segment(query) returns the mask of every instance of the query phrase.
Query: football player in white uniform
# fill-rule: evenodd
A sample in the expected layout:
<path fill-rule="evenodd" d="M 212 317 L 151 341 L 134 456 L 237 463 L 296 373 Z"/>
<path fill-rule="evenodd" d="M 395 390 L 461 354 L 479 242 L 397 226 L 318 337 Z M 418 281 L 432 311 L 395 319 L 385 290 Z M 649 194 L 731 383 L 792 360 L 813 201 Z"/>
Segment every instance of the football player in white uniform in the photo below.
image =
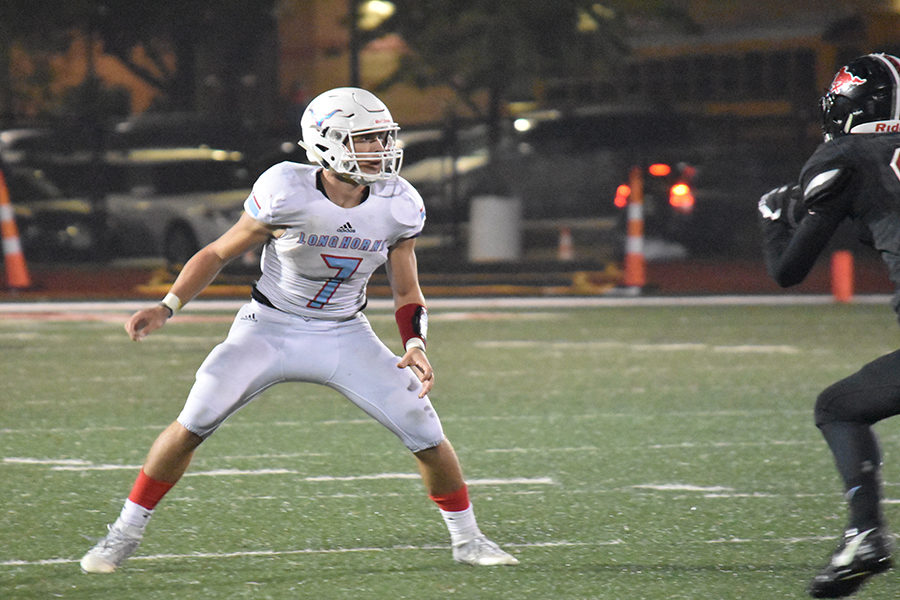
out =
<path fill-rule="evenodd" d="M 257 179 L 240 220 L 221 237 L 199 251 L 187 262 L 161 304 L 135 312 L 124 327 L 136 342 L 165 324 L 178 310 L 210 284 L 225 264 L 262 244 L 261 275 L 249 302 L 240 309 L 224 342 L 215 347 L 200 367 L 182 412 L 155 440 L 120 514 L 105 536 L 81 559 L 80 566 L 86 573 L 111 573 L 137 548 L 155 506 L 186 471 L 194 450 L 230 416 L 269 387 L 283 381 L 315 382 L 334 388 L 400 438 L 416 458 L 425 488 L 440 510 L 449 529 L 454 560 L 471 565 L 515 565 L 518 561 L 484 536 L 476 523 L 459 463 L 427 395 L 434 383 L 434 373 L 425 352 L 427 313 L 418 278 L 414 245 L 426 218 L 421 196 L 399 174 L 403 153 L 396 143 L 397 126 L 386 106 L 370 92 L 356 88 L 336 88 L 313 99 L 301 119 L 302 145 L 315 166 L 286 162 L 273 166 Z M 368 278 L 381 264 L 386 264 L 405 353 L 399 359 L 376 337 L 363 313 Z"/>

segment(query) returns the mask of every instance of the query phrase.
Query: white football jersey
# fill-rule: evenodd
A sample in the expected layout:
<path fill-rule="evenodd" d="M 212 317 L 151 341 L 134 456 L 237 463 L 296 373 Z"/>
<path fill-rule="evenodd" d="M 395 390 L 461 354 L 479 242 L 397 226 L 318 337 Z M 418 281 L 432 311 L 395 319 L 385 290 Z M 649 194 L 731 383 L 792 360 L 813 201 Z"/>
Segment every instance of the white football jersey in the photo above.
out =
<path fill-rule="evenodd" d="M 387 260 L 388 249 L 398 241 L 419 235 L 424 225 L 425 211 L 421 196 L 410 183 L 400 177 L 370 185 L 368 197 L 357 207 L 343 208 L 330 201 L 317 187 L 317 166 L 282 161 L 259 176 L 244 206 L 245 211 L 258 221 L 285 229 L 283 235 L 268 242 L 263 249 L 261 261 L 261 276 L 256 286 L 278 309 L 308 318 L 342 320 L 351 317 L 366 304 L 366 286 L 371 274 Z"/>

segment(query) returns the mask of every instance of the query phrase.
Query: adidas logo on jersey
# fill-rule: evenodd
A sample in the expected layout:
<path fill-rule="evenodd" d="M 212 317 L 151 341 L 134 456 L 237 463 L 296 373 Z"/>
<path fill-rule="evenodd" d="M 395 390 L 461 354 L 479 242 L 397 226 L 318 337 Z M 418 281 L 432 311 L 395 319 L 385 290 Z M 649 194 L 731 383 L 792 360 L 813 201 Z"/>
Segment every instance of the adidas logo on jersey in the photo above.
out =
<path fill-rule="evenodd" d="M 350 223 L 351 222 L 347 222 L 341 226 L 337 229 L 337 232 L 342 233 L 355 233 L 356 231 Z"/>
<path fill-rule="evenodd" d="M 243 315 L 240 320 L 245 321 L 253 322 L 257 322 L 257 319 L 255 313 L 250 313 Z"/>

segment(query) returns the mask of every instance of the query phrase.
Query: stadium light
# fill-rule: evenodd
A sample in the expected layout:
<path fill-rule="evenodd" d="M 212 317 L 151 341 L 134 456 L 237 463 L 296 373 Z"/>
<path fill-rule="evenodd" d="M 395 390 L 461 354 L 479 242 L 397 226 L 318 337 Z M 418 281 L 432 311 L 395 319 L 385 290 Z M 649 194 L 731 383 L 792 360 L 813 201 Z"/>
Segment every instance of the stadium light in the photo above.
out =
<path fill-rule="evenodd" d="M 514 129 L 519 132 L 525 132 L 529 130 L 533 127 L 533 121 L 529 119 L 525 118 L 518 118 L 514 120 L 513 125 Z"/>
<path fill-rule="evenodd" d="M 375 29 L 382 23 L 393 15 L 396 10 L 396 6 L 391 2 L 384 0 L 367 0 L 360 3 L 358 9 L 358 25 L 360 29 L 368 31 Z"/>

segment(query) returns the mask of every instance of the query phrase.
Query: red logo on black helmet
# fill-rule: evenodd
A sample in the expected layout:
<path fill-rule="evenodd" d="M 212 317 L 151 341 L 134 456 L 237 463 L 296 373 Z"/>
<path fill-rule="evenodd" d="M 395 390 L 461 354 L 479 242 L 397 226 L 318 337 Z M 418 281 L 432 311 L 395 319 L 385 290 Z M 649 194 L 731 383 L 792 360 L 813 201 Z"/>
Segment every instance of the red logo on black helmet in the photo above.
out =
<path fill-rule="evenodd" d="M 846 66 L 844 65 L 836 75 L 831 84 L 830 91 L 831 94 L 843 94 L 853 87 L 867 83 L 867 79 L 859 77 L 848 71 Z"/>

